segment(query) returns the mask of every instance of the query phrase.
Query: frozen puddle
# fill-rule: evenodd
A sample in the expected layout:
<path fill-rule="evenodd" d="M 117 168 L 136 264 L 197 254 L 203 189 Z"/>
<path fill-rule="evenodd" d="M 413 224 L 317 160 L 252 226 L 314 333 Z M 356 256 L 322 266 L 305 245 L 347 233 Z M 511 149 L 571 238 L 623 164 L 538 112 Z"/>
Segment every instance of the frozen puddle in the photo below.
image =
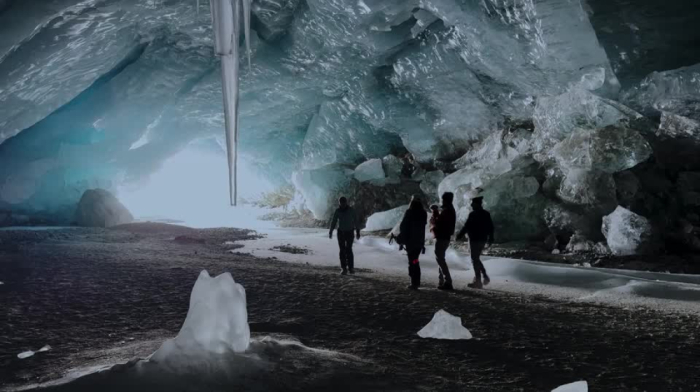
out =
<path fill-rule="evenodd" d="M 292 385 L 302 390 L 336 389 L 346 384 L 348 379 L 353 379 L 360 389 L 382 389 L 383 382 L 379 376 L 374 377 L 375 370 L 370 363 L 353 356 L 332 351 L 310 348 L 293 339 L 274 339 L 270 337 L 251 339 L 248 325 L 245 290 L 240 284 L 235 283 L 229 272 L 213 278 L 203 270 L 192 291 L 188 313 L 180 331 L 175 338 L 164 342 L 149 358 L 111 366 L 102 366 L 71 372 L 64 379 L 41 385 L 25 387 L 21 390 L 74 392 L 79 391 L 121 392 L 126 391 L 158 392 L 163 391 L 285 391 Z"/>
<path fill-rule="evenodd" d="M 503 258 L 482 257 L 493 282 L 487 289 L 533 295 L 541 295 L 564 300 L 601 303 L 622 306 L 646 306 L 664 310 L 700 313 L 700 276 L 580 267 Z M 267 238 L 243 242 L 245 251 L 259 257 L 275 257 L 284 261 L 326 266 L 338 266 L 337 240 L 328 238 L 328 231 L 309 229 L 269 229 L 262 232 Z M 389 245 L 387 238 L 363 237 L 354 244 L 355 268 L 369 268 L 377 272 L 408 278 L 406 252 L 399 252 L 397 245 Z M 473 278 L 470 256 L 450 249 L 447 255 L 447 261 L 451 269 L 456 289 L 463 290 Z M 437 282 L 438 271 L 433 246 L 426 246 L 426 254 L 420 256 L 424 281 L 429 285 Z M 272 251 L 273 247 L 281 244 L 310 249 L 310 254 L 294 254 Z"/>

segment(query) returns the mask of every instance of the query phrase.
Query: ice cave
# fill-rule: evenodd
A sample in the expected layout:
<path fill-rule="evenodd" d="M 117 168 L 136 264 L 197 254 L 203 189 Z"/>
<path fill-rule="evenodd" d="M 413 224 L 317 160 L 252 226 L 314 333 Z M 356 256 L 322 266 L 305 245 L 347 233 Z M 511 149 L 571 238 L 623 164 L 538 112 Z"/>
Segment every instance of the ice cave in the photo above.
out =
<path fill-rule="evenodd" d="M 699 12 L 685 1 L 645 2 L 562 0 L 407 1 L 403 0 L 343 1 L 281 0 L 242 2 L 249 5 L 249 19 L 238 9 L 239 24 L 236 75 L 240 85 L 236 103 L 240 198 L 244 204 L 278 188 L 292 186 L 297 196 L 293 207 L 325 222 L 339 194 L 355 195 L 363 219 L 406 204 L 407 197 L 418 192 L 433 201 L 444 191 L 456 191 L 458 208 L 467 208 L 467 193 L 482 188 L 503 241 L 543 240 L 552 235 L 562 251 L 575 233 L 582 240 L 606 244 L 603 217 L 610 216 L 615 226 L 630 226 L 629 216 L 639 216 L 650 223 L 627 230 L 641 230 L 648 249 L 673 244 L 694 251 L 700 245 L 693 233 L 700 222 L 700 128 L 697 102 L 700 96 L 699 33 L 692 26 Z M 178 155 L 190 155 L 191 166 L 208 159 L 193 176 L 211 178 L 199 191 L 224 195 L 208 204 L 224 207 L 227 181 L 225 152 L 232 148 L 224 130 L 229 109 L 224 111 L 220 54 L 223 50 L 213 26 L 209 2 L 181 1 L 3 1 L 0 54 L 0 225 L 27 224 L 74 225 L 77 204 L 87 189 L 103 189 L 131 201 L 130 192 L 143 188 Z M 189 178 L 174 174 L 170 193 L 150 194 L 153 208 L 188 189 Z M 196 201 L 182 201 L 176 209 L 192 208 Z M 610 215 L 619 207 L 634 215 Z"/>
<path fill-rule="evenodd" d="M 700 251 L 700 2 L 689 0 L 0 0 L 0 305 L 6 305 L 7 335 L 16 330 L 16 317 L 34 306 L 16 282 L 37 278 L 19 260 L 42 260 L 58 287 L 86 291 L 89 284 L 109 285 L 106 279 L 82 276 L 70 262 L 89 258 L 133 289 L 149 276 L 107 268 L 108 260 L 138 260 L 182 283 L 175 289 L 164 279 L 152 287 L 171 294 L 172 309 L 145 287 L 135 292 L 154 298 L 147 312 L 166 311 L 170 333 L 181 324 L 193 275 L 206 268 L 216 275 L 229 272 L 254 295 L 247 303 L 252 326 L 242 325 L 247 343 L 234 351 L 246 352 L 251 332 L 302 334 L 315 329 L 293 313 L 301 302 L 287 302 L 299 287 L 277 289 L 260 284 L 239 260 L 337 267 L 338 251 L 326 232 L 342 195 L 351 201 L 356 221 L 348 231 L 359 275 L 371 271 L 405 276 L 406 262 L 393 244 L 414 198 L 427 209 L 447 192 L 453 193 L 457 231 L 465 225 L 478 197 L 492 218 L 496 247 L 484 258 L 496 291 L 538 296 L 546 293 L 566 302 L 603 301 L 607 306 L 651 306 L 698 314 Z M 419 312 L 420 320 L 401 314 L 384 318 L 382 311 L 356 316 L 372 320 L 347 336 L 359 336 L 391 318 L 406 327 L 405 348 L 432 345 L 449 357 L 458 346 L 470 355 L 488 355 L 489 329 L 453 304 L 437 302 Z M 379 355 L 371 349 L 315 336 L 302 339 L 310 347 L 328 348 L 336 390 L 360 373 L 374 381 L 366 390 L 410 390 L 416 386 L 408 374 L 393 386 L 376 381 L 402 366 L 372 369 L 360 358 Z M 503 384 L 494 389 L 461 386 L 459 390 L 544 390 L 586 379 L 593 390 L 641 390 L 643 381 L 619 381 L 593 365 L 580 372 L 550 373 L 539 363 L 517 367 L 542 376 L 543 382 L 497 370 Z M 31 352 L 23 364 L 62 354 L 57 341 L 30 341 L 7 354 L 0 347 L 0 366 L 13 370 L 13 385 L 47 380 L 25 376 L 16 356 Z M 416 333 L 438 310 L 465 322 L 464 340 L 417 339 Z M 455 241 L 442 257 L 452 267 L 455 281 L 481 276 L 469 262 L 472 249 Z M 425 227 L 424 279 L 444 282 L 438 236 L 433 239 L 432 222 Z M 302 343 L 296 362 L 297 344 L 283 352 L 307 371 L 323 361 Z M 214 326 L 187 318 L 194 336 L 223 333 Z M 90 306 L 95 289 L 55 307 Z M 651 390 L 699 390 L 696 384 L 651 384 Z M 268 365 L 274 362 L 271 343 L 253 339 Z M 259 294 L 268 291 L 283 298 L 286 315 Z M 455 390 L 445 374 L 432 380 L 439 390 Z M 342 272 L 356 273 L 340 242 Z M 65 301 L 59 289 L 37 301 Z M 591 363 L 597 361 L 582 347 L 570 347 Z M 79 240 L 74 253 L 56 244 Z M 63 267 L 80 277 L 80 284 L 63 276 Z M 516 344 L 491 351 L 495 355 L 522 347 Z M 349 290 L 342 282 L 320 290 Z M 662 378 L 669 382 L 679 375 L 669 370 Z M 280 319 L 260 315 L 274 308 Z M 231 266 L 216 264 L 221 257 L 231 258 Z M 354 369 L 338 376 L 344 362 Z M 148 338 L 161 343 L 173 334 Z M 143 343 L 140 353 L 158 348 Z M 500 368 L 491 365 L 481 376 Z"/>

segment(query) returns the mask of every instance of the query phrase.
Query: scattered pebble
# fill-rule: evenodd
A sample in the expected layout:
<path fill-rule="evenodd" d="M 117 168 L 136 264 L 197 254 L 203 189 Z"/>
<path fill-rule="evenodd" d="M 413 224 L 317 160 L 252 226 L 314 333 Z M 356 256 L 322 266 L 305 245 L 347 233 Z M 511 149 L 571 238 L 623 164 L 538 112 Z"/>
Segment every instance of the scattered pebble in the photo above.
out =
<path fill-rule="evenodd" d="M 51 346 L 50 345 L 47 345 L 43 346 L 40 350 L 39 348 L 38 352 L 46 352 L 50 350 L 51 350 Z"/>
<path fill-rule="evenodd" d="M 25 359 L 30 357 L 34 355 L 35 353 L 36 352 L 29 350 L 31 351 L 26 351 L 19 354 L 16 356 L 20 359 Z"/>
<path fill-rule="evenodd" d="M 560 253 L 559 249 L 554 249 L 553 251 L 552 249 L 552 254 L 555 255 L 561 254 Z"/>
<path fill-rule="evenodd" d="M 0 285 L 3 285 L 4 284 L 1 280 L 0 283 Z"/>

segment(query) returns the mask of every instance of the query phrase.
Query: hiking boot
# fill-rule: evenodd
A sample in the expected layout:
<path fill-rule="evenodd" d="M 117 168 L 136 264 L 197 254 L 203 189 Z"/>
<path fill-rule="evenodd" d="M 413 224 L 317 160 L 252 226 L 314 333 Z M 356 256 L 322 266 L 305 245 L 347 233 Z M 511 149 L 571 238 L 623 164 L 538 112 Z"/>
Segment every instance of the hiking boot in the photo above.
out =
<path fill-rule="evenodd" d="M 485 276 L 483 282 L 483 286 L 487 286 L 490 282 L 490 278 L 487 276 Z"/>
<path fill-rule="evenodd" d="M 483 285 L 481 281 L 475 281 L 467 285 L 469 288 L 482 289 L 483 287 Z"/>
<path fill-rule="evenodd" d="M 349 270 L 349 274 L 352 275 L 356 274 L 355 273 L 354 268 L 350 268 Z"/>
<path fill-rule="evenodd" d="M 438 286 L 438 288 L 439 290 L 450 291 L 454 290 L 451 282 L 447 282 L 440 286 Z"/>
<path fill-rule="evenodd" d="M 349 272 L 345 269 L 342 269 L 341 274 L 342 275 L 347 275 L 348 273 Z"/>
<path fill-rule="evenodd" d="M 416 286 L 412 284 L 407 286 L 407 289 L 412 290 L 418 290 L 419 288 L 419 286 Z"/>

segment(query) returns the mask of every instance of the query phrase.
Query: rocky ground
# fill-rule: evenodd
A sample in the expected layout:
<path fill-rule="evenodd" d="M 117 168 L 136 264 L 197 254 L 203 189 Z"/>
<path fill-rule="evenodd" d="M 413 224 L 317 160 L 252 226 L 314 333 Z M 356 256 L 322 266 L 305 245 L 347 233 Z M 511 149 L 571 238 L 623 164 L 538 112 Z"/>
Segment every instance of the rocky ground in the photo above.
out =
<path fill-rule="evenodd" d="M 700 366 L 695 355 L 700 347 L 697 332 L 700 320 L 694 316 L 562 302 L 485 290 L 444 293 L 430 288 L 416 292 L 404 290 L 405 283 L 364 269 L 355 276 L 339 276 L 336 269 L 305 266 L 231 253 L 236 241 L 253 238 L 256 233 L 231 229 L 198 230 L 159 224 L 132 224 L 113 229 L 72 229 L 38 232 L 0 231 L 0 321 L 0 388 L 57 379 L 70 368 L 124 360 L 150 354 L 162 339 L 175 336 L 185 317 L 191 288 L 201 268 L 213 274 L 229 271 L 247 290 L 249 319 L 254 336 L 287 333 L 307 345 L 354 355 L 375 364 L 360 386 L 345 378 L 342 385 L 327 386 L 339 390 L 387 390 L 389 385 L 397 390 L 547 391 L 574 380 L 587 380 L 592 391 L 695 391 L 700 389 Z M 440 308 L 460 317 L 476 338 L 466 342 L 422 340 L 416 334 Z M 17 353 L 36 349 L 48 344 L 51 350 L 20 361 Z"/>

